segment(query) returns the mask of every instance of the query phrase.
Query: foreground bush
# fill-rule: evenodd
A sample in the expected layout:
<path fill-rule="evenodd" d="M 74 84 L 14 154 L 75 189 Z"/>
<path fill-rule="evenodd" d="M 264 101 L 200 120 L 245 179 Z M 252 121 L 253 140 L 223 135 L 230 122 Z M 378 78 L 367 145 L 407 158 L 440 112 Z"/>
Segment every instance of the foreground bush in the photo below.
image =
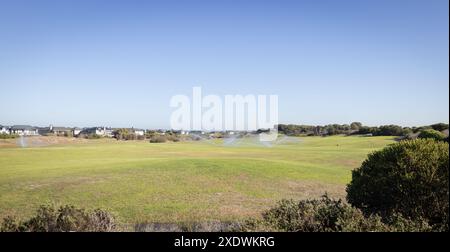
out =
<path fill-rule="evenodd" d="M 116 227 L 115 220 L 111 214 L 103 210 L 97 209 L 92 211 L 88 211 L 72 206 L 66 205 L 56 209 L 52 206 L 41 206 L 37 211 L 36 215 L 27 220 L 23 221 L 18 220 L 12 217 L 8 217 L 4 219 L 0 227 L 0 231 L 5 232 L 104 232 L 113 231 Z"/>
<path fill-rule="evenodd" d="M 201 221 L 199 222 L 181 222 L 167 223 L 149 222 L 137 223 L 134 227 L 134 232 L 231 232 L 239 229 L 239 222 L 235 221 Z"/>
<path fill-rule="evenodd" d="M 339 200 L 334 200 L 325 195 L 321 199 L 309 200 L 304 200 L 297 202 L 290 200 L 282 200 L 274 207 L 263 213 L 262 219 L 253 219 L 245 222 L 241 227 L 241 231 L 275 231 L 298 232 L 370 232 L 376 231 L 381 232 L 414 231 L 429 231 L 432 229 L 423 221 L 414 221 L 404 218 L 400 215 L 396 215 L 389 219 L 383 221 L 381 217 L 377 215 L 364 216 L 361 211 Z"/>
<path fill-rule="evenodd" d="M 351 183 L 347 187 L 347 199 L 352 205 L 361 209 L 367 214 L 379 214 L 385 217 L 398 213 L 413 220 L 427 220 L 435 230 L 448 230 L 449 192 L 449 145 L 445 142 L 440 142 L 430 139 L 418 139 L 409 141 L 403 141 L 389 146 L 380 151 L 370 154 L 361 167 L 353 171 Z"/>

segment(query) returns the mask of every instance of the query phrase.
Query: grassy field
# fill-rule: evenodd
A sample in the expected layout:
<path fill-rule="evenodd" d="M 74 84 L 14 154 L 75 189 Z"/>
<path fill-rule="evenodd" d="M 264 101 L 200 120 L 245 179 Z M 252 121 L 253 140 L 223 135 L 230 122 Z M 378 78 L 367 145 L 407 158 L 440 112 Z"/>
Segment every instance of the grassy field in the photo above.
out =
<path fill-rule="evenodd" d="M 255 144 L 251 141 L 244 141 L 239 144 L 225 144 L 220 141 L 206 141 L 150 144 L 146 141 L 135 141 L 93 140 L 36 147 L 19 148 L 5 145 L 0 149 L 0 217 L 11 215 L 22 217 L 29 216 L 37 206 L 44 203 L 73 204 L 80 207 L 93 208 L 99 207 L 110 210 L 118 216 L 121 223 L 128 224 L 143 222 L 173 222 L 240 219 L 250 216 L 255 216 L 281 198 L 292 198 L 296 199 L 317 197 L 326 192 L 335 197 L 345 197 L 345 186 L 351 178 L 351 170 L 359 166 L 368 153 L 393 142 L 392 137 L 312 137 L 281 139 L 277 145 L 269 147 Z"/>

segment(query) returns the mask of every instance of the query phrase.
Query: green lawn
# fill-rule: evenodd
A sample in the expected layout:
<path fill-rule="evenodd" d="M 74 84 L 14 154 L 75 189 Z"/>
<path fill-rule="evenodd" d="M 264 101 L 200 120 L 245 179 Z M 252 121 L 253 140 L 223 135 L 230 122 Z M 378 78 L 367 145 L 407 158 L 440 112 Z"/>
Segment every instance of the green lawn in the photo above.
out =
<path fill-rule="evenodd" d="M 325 138 L 319 137 L 292 138 L 271 147 L 258 146 L 250 140 L 238 145 L 225 145 L 219 141 L 182 142 L 174 143 L 159 143 L 92 140 L 86 143 L 30 148 L 0 148 L 0 217 L 11 215 L 23 217 L 30 215 L 37 206 L 44 203 L 73 204 L 80 207 L 93 208 L 99 207 L 110 210 L 118 216 L 121 223 L 130 224 L 141 222 L 170 222 L 238 219 L 256 215 L 281 198 L 310 198 L 317 197 L 326 192 L 335 197 L 345 197 L 345 186 L 351 178 L 351 170 L 359 166 L 368 153 L 393 142 L 392 137 L 351 137 L 338 136 Z"/>

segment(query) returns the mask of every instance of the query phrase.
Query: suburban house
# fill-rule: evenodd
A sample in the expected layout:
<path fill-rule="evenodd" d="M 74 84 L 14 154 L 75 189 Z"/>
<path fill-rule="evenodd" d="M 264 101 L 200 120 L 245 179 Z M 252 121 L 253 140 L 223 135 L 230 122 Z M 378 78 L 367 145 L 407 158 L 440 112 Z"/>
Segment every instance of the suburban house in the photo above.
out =
<path fill-rule="evenodd" d="M 144 136 L 145 132 L 145 131 L 146 130 L 142 129 L 131 128 L 131 133 L 132 131 L 135 135 L 140 136 Z"/>
<path fill-rule="evenodd" d="M 101 136 L 111 137 L 115 136 L 113 134 L 113 130 L 112 128 L 102 127 L 90 127 L 92 128 L 87 128 L 81 131 L 81 133 L 89 134 L 93 134 Z"/>
<path fill-rule="evenodd" d="M 73 136 L 78 136 L 82 131 L 82 129 L 77 127 L 76 127 L 74 128 L 73 129 Z"/>
<path fill-rule="evenodd" d="M 53 132 L 53 134 L 58 135 L 71 135 L 72 133 L 72 129 L 67 127 L 55 127 L 51 126 L 50 129 L 51 127 L 51 132 Z"/>
<path fill-rule="evenodd" d="M 146 131 L 147 130 L 142 129 L 130 128 L 113 128 L 114 133 L 115 132 L 119 130 L 125 130 L 129 133 L 131 133 L 137 136 L 144 136 Z"/>
<path fill-rule="evenodd" d="M 72 134 L 72 128 L 64 127 L 55 127 L 52 125 L 48 126 L 50 127 L 39 128 L 38 132 L 42 135 L 49 135 L 64 136 L 68 136 Z"/>
<path fill-rule="evenodd" d="M 166 134 L 166 130 L 161 129 L 157 129 L 159 130 L 155 131 L 161 135 L 165 135 Z"/>
<path fill-rule="evenodd" d="M 206 134 L 205 131 L 202 131 L 194 130 L 189 132 L 192 134 L 197 135 L 202 135 Z"/>
<path fill-rule="evenodd" d="M 10 132 L 9 131 L 9 127 L 0 125 L 0 134 L 9 134 Z"/>
<path fill-rule="evenodd" d="M 10 128 L 10 134 L 16 134 L 22 136 L 32 136 L 39 135 L 38 130 L 37 128 L 32 126 L 26 125 L 15 125 Z"/>

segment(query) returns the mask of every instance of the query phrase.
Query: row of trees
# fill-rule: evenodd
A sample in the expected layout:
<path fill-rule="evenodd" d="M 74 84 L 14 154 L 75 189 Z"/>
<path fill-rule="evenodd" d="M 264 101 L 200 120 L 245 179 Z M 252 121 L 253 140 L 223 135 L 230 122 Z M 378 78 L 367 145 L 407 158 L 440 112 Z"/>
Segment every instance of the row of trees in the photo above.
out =
<path fill-rule="evenodd" d="M 435 130 L 440 132 L 449 128 L 449 125 L 444 123 L 439 123 L 427 126 L 419 127 L 404 127 L 396 125 L 385 125 L 377 127 L 364 126 L 359 122 L 353 122 L 350 124 L 333 124 L 322 126 L 300 125 L 288 124 L 290 125 L 282 124 L 278 124 L 278 131 L 286 135 L 293 136 L 322 136 L 343 134 L 347 135 L 358 134 L 370 134 L 376 136 L 405 136 L 426 130 Z"/>

